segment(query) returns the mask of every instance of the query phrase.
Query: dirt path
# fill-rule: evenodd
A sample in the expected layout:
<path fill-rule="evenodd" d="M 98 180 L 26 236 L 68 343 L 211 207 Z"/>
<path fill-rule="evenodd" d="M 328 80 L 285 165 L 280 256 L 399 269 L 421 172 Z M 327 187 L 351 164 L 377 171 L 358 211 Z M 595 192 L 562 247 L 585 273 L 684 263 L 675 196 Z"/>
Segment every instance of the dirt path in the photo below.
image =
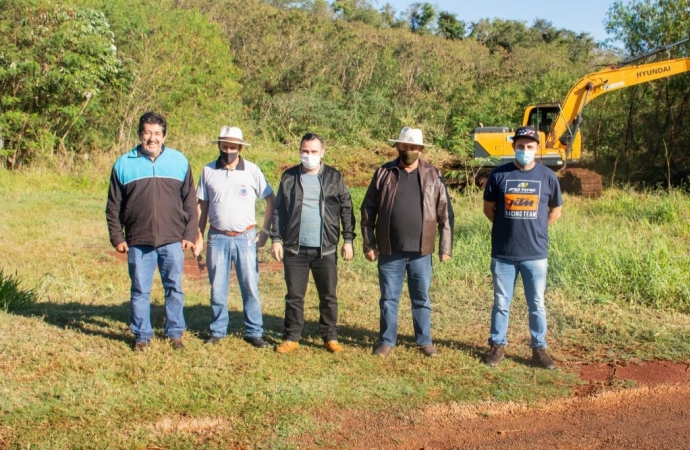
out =
<path fill-rule="evenodd" d="M 341 412 L 339 416 L 340 429 L 329 435 L 313 435 L 300 442 L 301 446 L 308 448 L 321 446 L 354 449 L 547 449 L 690 449 L 690 373 L 687 365 L 658 362 L 636 366 L 587 366 L 577 369 L 588 383 L 578 396 L 568 399 L 532 405 L 488 403 L 477 405 L 446 404 L 414 410 L 404 417 Z M 611 383 L 634 379 L 639 387 L 612 391 Z"/>

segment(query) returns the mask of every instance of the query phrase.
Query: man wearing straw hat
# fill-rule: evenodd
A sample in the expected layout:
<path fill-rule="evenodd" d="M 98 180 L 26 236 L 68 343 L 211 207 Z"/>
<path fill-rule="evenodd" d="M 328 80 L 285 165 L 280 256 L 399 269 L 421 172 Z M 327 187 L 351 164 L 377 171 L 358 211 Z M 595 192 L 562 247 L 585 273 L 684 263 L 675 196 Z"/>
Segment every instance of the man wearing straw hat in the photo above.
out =
<path fill-rule="evenodd" d="M 223 126 L 217 139 L 210 142 L 218 144 L 219 158 L 204 167 L 197 188 L 199 219 L 199 231 L 194 250 L 195 256 L 199 256 L 202 250 L 205 225 L 209 222 L 207 241 L 207 262 L 211 291 L 212 320 L 210 326 L 210 336 L 206 344 L 216 344 L 226 336 L 229 320 L 227 303 L 231 269 L 234 265 L 243 303 L 245 332 L 244 340 L 256 348 L 264 348 L 268 345 L 263 339 L 263 321 L 258 286 L 259 273 L 258 269 L 257 248 L 266 245 L 274 200 L 274 194 L 261 170 L 254 164 L 241 157 L 240 152 L 251 144 L 244 141 L 241 129 L 236 127 Z M 260 231 L 256 229 L 255 203 L 257 198 L 266 200 L 266 209 L 263 225 Z"/>
<path fill-rule="evenodd" d="M 438 253 L 441 263 L 451 258 L 454 215 L 443 178 L 438 169 L 420 158 L 425 147 L 421 130 L 405 127 L 401 131 L 397 140 L 393 140 L 398 151 L 399 157 L 377 169 L 369 186 L 361 207 L 361 227 L 363 238 L 363 252 L 369 261 L 378 261 L 380 292 L 380 338 L 373 354 L 382 357 L 388 356 L 397 342 L 398 309 L 404 278 L 407 273 L 407 283 L 412 306 L 412 314 L 415 337 L 419 350 L 428 357 L 437 357 L 437 352 L 432 343 L 431 330 L 431 302 L 429 297 L 432 263 L 437 228 L 440 236 Z"/>

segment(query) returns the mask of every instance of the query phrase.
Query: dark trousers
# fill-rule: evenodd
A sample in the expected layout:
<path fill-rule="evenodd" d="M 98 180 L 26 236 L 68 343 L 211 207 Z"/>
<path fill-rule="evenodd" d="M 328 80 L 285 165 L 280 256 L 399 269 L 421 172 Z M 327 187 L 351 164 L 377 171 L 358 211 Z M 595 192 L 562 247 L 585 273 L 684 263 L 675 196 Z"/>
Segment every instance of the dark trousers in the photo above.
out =
<path fill-rule="evenodd" d="M 309 276 L 309 271 L 311 270 L 319 296 L 319 328 L 324 341 L 337 340 L 337 325 L 338 309 L 336 293 L 337 279 L 337 257 L 335 252 L 328 255 L 321 256 L 319 248 L 309 247 L 301 247 L 298 254 L 293 254 L 286 250 L 284 256 L 284 269 L 287 291 L 285 302 L 284 339 L 299 342 L 304 326 L 304 297 L 306 292 Z"/>

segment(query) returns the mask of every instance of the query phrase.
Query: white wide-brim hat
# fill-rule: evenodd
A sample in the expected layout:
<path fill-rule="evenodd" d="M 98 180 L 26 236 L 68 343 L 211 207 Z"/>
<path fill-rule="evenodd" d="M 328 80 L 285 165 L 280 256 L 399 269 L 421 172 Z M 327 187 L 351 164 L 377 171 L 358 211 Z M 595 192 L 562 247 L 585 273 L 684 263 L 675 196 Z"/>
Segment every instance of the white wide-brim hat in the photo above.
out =
<path fill-rule="evenodd" d="M 399 143 L 405 143 L 414 145 L 425 146 L 429 146 L 429 144 L 424 144 L 423 139 L 423 135 L 421 129 L 417 129 L 406 127 L 404 127 L 401 131 L 397 140 L 393 139 L 389 139 L 390 142 Z"/>
<path fill-rule="evenodd" d="M 243 134 L 241 128 L 235 127 L 223 126 L 220 131 L 218 139 L 210 141 L 212 143 L 224 142 L 237 143 L 243 146 L 251 146 L 251 144 L 243 141 Z"/>

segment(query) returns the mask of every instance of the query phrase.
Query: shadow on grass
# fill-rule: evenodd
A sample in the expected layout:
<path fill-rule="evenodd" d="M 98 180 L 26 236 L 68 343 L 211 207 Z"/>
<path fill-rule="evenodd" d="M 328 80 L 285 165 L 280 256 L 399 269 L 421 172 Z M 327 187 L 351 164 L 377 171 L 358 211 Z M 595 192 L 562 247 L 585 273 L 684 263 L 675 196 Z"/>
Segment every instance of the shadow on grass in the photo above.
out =
<path fill-rule="evenodd" d="M 124 302 L 118 305 L 91 305 L 74 302 L 68 303 L 41 302 L 25 310 L 13 311 L 13 314 L 28 317 L 37 317 L 49 324 L 64 329 L 76 330 L 84 334 L 132 344 L 135 339 L 129 330 L 130 312 L 130 302 Z M 209 337 L 209 325 L 211 317 L 210 305 L 193 305 L 184 307 L 184 313 L 187 326 L 187 339 L 199 339 L 204 340 Z M 340 324 L 338 328 L 339 340 L 345 345 L 372 350 L 378 341 L 378 330 L 361 328 Z M 263 314 L 264 337 L 270 344 L 282 342 L 284 317 L 271 314 Z M 305 326 L 300 344 L 304 346 L 322 346 L 318 321 L 305 320 Z M 480 358 L 486 349 L 452 340 L 436 339 L 433 344 L 449 348 L 456 349 Z M 155 334 L 159 338 L 164 339 L 165 309 L 164 305 L 155 303 L 151 305 L 151 318 Z M 243 311 L 231 310 L 229 311 L 230 321 L 228 334 L 240 337 L 244 335 Z M 397 346 L 415 348 L 416 344 L 413 336 L 399 335 Z M 507 358 L 523 363 L 530 361 L 520 358 L 514 358 L 507 356 Z"/>

